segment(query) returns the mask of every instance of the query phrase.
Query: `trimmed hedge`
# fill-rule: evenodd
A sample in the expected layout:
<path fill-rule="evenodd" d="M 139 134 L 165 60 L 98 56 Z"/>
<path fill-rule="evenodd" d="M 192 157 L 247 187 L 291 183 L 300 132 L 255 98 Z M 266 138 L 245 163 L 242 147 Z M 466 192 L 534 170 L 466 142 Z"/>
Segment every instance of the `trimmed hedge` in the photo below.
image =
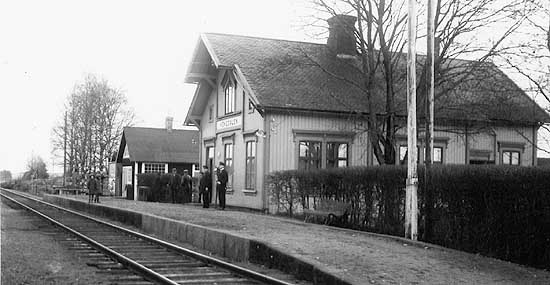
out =
<path fill-rule="evenodd" d="M 419 166 L 419 233 L 422 240 L 452 248 L 485 255 L 542 268 L 550 269 L 550 216 L 550 168 L 531 167 L 455 165 L 433 165 L 429 179 L 431 187 L 425 188 L 425 169 Z M 347 202 L 352 206 L 346 226 L 355 229 L 400 236 L 404 236 L 404 214 L 406 167 L 400 166 L 379 166 L 377 167 L 357 167 L 302 171 L 295 170 L 276 172 L 269 175 L 272 202 L 276 205 L 278 211 L 293 215 L 300 213 L 302 208 L 313 208 L 320 198 Z"/>
<path fill-rule="evenodd" d="M 171 202 L 170 192 L 167 186 L 170 180 L 170 174 L 146 173 L 138 174 L 138 186 L 145 186 L 150 187 L 145 195 L 145 201 L 162 202 Z"/>

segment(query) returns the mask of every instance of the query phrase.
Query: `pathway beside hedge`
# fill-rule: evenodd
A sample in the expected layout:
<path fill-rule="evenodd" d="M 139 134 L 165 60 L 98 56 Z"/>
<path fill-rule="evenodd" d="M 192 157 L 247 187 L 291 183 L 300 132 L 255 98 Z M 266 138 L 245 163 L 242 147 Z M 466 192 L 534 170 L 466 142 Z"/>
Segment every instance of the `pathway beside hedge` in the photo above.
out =
<path fill-rule="evenodd" d="M 298 256 L 354 284 L 412 284 L 416 283 L 439 284 L 550 284 L 550 272 L 527 267 L 481 256 L 424 244 L 412 244 L 395 238 L 305 223 L 295 220 L 247 212 L 229 210 L 223 211 L 212 209 L 204 209 L 197 205 L 183 205 L 134 201 L 103 197 L 101 201 L 105 205 L 153 214 L 226 231 L 232 234 L 263 241 L 284 252 Z M 72 199 L 86 200 L 86 196 L 74 197 L 68 196 Z"/>

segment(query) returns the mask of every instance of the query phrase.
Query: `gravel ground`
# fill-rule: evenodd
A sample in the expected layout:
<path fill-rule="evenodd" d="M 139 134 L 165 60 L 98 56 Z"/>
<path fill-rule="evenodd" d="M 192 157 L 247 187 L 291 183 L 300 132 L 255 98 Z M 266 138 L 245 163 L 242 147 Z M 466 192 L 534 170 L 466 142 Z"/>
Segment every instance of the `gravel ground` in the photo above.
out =
<path fill-rule="evenodd" d="M 282 251 L 299 256 L 320 267 L 355 284 L 550 284 L 550 272 L 531 268 L 499 260 L 439 247 L 426 247 L 409 244 L 388 237 L 304 223 L 299 221 L 272 216 L 240 211 L 227 210 L 204 209 L 196 205 L 183 205 L 134 201 L 103 197 L 101 202 L 105 205 L 158 215 L 218 229 L 240 236 L 263 241 Z M 84 200 L 85 196 L 74 198 Z"/>
<path fill-rule="evenodd" d="M 95 273 L 95 269 L 88 266 L 73 253 L 60 244 L 51 236 L 43 232 L 46 228 L 52 227 L 36 217 L 31 216 L 23 210 L 12 209 L 4 203 L 0 203 L 1 213 L 1 284 L 108 284 L 104 276 Z"/>

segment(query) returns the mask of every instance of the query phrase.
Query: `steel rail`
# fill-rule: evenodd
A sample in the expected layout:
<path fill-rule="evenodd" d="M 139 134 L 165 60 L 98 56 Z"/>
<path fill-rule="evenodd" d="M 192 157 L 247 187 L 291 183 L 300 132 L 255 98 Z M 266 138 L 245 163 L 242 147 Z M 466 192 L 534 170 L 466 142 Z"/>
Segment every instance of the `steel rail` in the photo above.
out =
<path fill-rule="evenodd" d="M 114 251 L 98 242 L 75 230 L 57 221 L 22 203 L 4 194 L 0 194 L 0 196 L 9 200 L 21 206 L 53 224 L 75 235 L 79 238 L 90 244 L 97 249 L 109 256 L 114 258 L 122 264 L 130 268 L 138 271 L 148 279 L 164 284 L 177 285 L 178 283 L 171 280 L 162 275 L 157 273 L 146 267 Z M 25 198 L 37 201 L 36 199 L 24 196 L 20 196 Z"/>
<path fill-rule="evenodd" d="M 2 190 L 52 207 L 64 211 L 80 216 L 98 223 L 106 225 L 113 228 L 135 236 L 142 239 L 158 244 L 175 251 L 207 263 L 224 268 L 252 279 L 272 285 L 293 285 L 293 283 L 289 283 L 272 277 L 267 275 L 256 272 L 249 269 L 238 266 L 225 261 L 220 260 L 186 248 L 149 236 L 143 234 L 132 230 L 127 229 L 111 223 L 68 209 L 37 199 L 31 196 L 21 194 L 8 189 L 0 188 Z M 169 283 L 173 285 L 178 283 Z"/>

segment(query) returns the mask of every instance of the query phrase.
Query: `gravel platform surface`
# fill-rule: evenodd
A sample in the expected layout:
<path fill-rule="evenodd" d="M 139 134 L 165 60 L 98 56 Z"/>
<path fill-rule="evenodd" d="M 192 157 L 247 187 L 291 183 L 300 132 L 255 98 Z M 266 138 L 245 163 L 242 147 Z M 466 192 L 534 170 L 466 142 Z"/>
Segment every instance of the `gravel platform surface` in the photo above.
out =
<path fill-rule="evenodd" d="M 75 253 L 66 248 L 53 238 L 50 233 L 46 235 L 45 231 L 50 232 L 52 227 L 39 218 L 19 209 L 14 209 L 3 203 L 0 203 L 1 213 L 1 284 L 109 284 L 104 274 L 95 274 L 96 269 L 86 265 L 85 261 L 79 259 Z"/>
<path fill-rule="evenodd" d="M 102 197 L 101 203 L 104 205 L 157 215 L 217 229 L 240 236 L 262 241 L 284 252 L 301 257 L 316 265 L 355 284 L 550 284 L 550 272 L 527 267 L 495 259 L 435 246 L 427 247 L 410 244 L 384 236 L 346 230 L 306 223 L 295 220 L 243 211 L 231 210 L 220 211 L 212 208 L 204 209 L 198 205 L 186 205 L 133 201 L 116 198 Z M 86 196 L 65 196 L 69 199 L 87 200 Z"/>

